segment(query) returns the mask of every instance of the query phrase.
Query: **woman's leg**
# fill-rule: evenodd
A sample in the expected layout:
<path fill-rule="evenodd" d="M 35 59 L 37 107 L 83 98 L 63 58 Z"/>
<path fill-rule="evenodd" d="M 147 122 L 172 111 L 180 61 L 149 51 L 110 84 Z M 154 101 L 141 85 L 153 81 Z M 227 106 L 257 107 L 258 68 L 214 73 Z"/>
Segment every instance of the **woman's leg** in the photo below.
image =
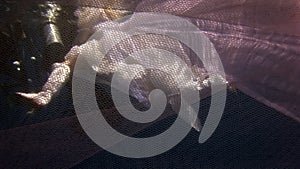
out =
<path fill-rule="evenodd" d="M 74 46 L 68 53 L 65 58 L 66 58 L 64 62 L 60 63 L 54 63 L 53 66 L 52 71 L 47 81 L 44 85 L 42 89 L 43 90 L 38 93 L 26 93 L 18 92 L 17 94 L 27 101 L 31 106 L 35 107 L 39 107 L 47 105 L 51 100 L 56 93 L 60 90 L 67 81 L 69 78 L 75 64 L 77 58 L 79 54 L 79 48 L 78 46 Z"/>

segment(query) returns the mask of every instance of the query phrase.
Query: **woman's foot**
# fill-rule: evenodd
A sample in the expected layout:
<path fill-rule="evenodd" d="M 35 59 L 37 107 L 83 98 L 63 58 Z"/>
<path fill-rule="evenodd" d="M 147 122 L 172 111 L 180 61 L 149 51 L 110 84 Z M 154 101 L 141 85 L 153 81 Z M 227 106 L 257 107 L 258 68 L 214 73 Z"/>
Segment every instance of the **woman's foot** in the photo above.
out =
<path fill-rule="evenodd" d="M 16 93 L 20 98 L 22 102 L 30 106 L 31 107 L 37 108 L 42 107 L 48 104 L 51 100 L 52 96 L 50 92 L 40 91 L 42 92 L 36 93 L 26 93 L 18 92 Z"/>

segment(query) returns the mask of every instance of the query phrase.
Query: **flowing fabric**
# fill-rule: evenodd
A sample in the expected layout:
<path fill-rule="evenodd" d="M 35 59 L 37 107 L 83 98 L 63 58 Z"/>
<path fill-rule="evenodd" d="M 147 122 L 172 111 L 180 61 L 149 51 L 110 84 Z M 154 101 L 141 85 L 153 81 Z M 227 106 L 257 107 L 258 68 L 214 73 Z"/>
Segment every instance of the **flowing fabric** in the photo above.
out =
<path fill-rule="evenodd" d="M 300 40 L 298 36 L 300 34 L 299 9 L 299 2 L 291 0 L 289 1 L 266 1 L 262 2 L 258 1 L 220 1 L 216 0 L 208 1 L 180 1 L 176 2 L 170 1 L 143 1 L 137 8 L 138 11 L 149 11 L 170 13 L 189 18 L 194 23 L 208 36 L 215 46 L 220 56 L 227 76 L 230 83 L 234 83 L 239 89 L 262 102 L 299 121 L 300 117 L 299 111 L 300 102 L 297 98 L 300 93 L 299 88 L 300 84 L 300 80 L 296 78 L 300 71 L 297 65 L 299 64 Z"/>

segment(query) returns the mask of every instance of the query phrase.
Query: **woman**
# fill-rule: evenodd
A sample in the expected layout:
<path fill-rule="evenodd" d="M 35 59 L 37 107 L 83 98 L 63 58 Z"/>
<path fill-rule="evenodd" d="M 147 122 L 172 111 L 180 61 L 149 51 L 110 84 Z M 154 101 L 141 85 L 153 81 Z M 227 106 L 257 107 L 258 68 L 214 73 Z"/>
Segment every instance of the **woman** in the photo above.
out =
<path fill-rule="evenodd" d="M 300 115 L 299 113 L 300 105 L 298 97 L 300 93 L 298 88 L 300 81 L 295 77 L 300 73 L 297 65 L 299 64 L 299 43 L 300 27 L 299 2 L 296 0 L 285 1 L 281 0 L 276 1 L 270 0 L 265 1 L 255 0 L 250 0 L 242 1 L 238 0 L 224 1 L 219 0 L 207 1 L 198 0 L 194 1 L 190 0 L 186 1 L 153 1 L 141 1 L 136 10 L 140 11 L 161 12 L 165 12 L 190 18 L 192 22 L 196 25 L 208 36 L 215 46 L 221 58 L 229 82 L 234 83 L 236 87 L 244 92 L 267 105 L 295 119 L 300 120 Z M 58 90 L 63 82 L 68 78 L 77 56 L 79 48 L 75 46 L 67 55 L 65 63 L 57 64 L 42 92 L 29 94 L 19 93 L 21 95 L 31 100 L 37 105 L 41 106 L 47 104 Z M 88 16 L 87 20 L 79 17 L 79 27 L 84 28 L 78 41 L 84 42 L 86 38 L 82 35 L 91 35 L 90 26 L 102 21 L 119 18 L 125 14 L 119 11 L 101 10 L 101 5 L 107 6 L 111 5 L 130 4 L 130 1 L 116 1 L 105 3 L 107 1 L 86 1 L 81 4 L 99 7 L 102 13 L 101 17 L 96 17 L 93 11 L 98 9 L 90 9 L 86 11 L 82 10 L 79 16 Z M 135 5 L 124 6 L 132 11 L 137 3 L 131 3 Z M 54 87 L 49 87 L 51 83 Z"/>

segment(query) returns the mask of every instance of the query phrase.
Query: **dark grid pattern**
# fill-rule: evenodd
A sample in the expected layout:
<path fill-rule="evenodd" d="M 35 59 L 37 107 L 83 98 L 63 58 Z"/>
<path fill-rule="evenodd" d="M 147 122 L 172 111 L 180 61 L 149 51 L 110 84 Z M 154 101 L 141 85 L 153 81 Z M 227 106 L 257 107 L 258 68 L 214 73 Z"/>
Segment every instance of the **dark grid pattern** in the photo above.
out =
<path fill-rule="evenodd" d="M 219 126 L 212 138 L 202 145 L 197 144 L 198 133 L 192 130 L 188 137 L 175 148 L 170 151 L 159 156 L 147 159 L 132 159 L 122 158 L 100 150 L 82 131 L 74 116 L 71 95 L 70 84 L 67 84 L 49 105 L 31 114 L 31 109 L 17 102 L 14 97 L 15 91 L 39 91 L 42 85 L 46 80 L 52 63 L 61 61 L 64 54 L 72 47 L 76 34 L 76 17 L 67 15 L 73 13 L 76 8 L 77 3 L 61 1 L 65 10 L 60 25 L 62 38 L 66 47 L 60 56 L 55 57 L 43 56 L 44 48 L 39 30 L 30 24 L 23 27 L 28 38 L 23 38 L 18 19 L 22 18 L 23 13 L 22 9 L 30 10 L 30 1 L 14 6 L 14 1 L 3 1 L 0 6 L 1 18 L 1 59 L 0 76 L 1 120 L 0 143 L 1 161 L 0 168 L 67 168 L 71 166 L 75 168 L 298 168 L 300 164 L 299 146 L 300 140 L 300 130 L 299 123 L 264 105 L 239 91 L 229 92 L 225 113 Z M 256 37 L 264 36 L 273 42 L 285 44 L 289 47 L 284 50 L 276 47 L 270 52 L 274 55 L 296 50 L 299 43 L 296 37 L 266 31 L 273 30 L 285 33 L 298 34 L 297 30 L 284 28 L 281 24 L 289 21 L 283 17 L 293 17 L 296 9 L 291 1 L 283 4 L 283 9 L 290 8 L 277 17 L 272 18 L 268 13 L 273 12 L 277 13 L 281 10 L 274 4 L 278 3 L 270 0 L 264 2 L 264 5 L 257 5 L 257 1 L 249 2 L 251 8 L 245 8 L 246 13 L 241 13 L 239 6 L 243 6 L 239 1 L 220 3 L 216 0 L 208 1 L 178 1 L 178 8 L 174 8 L 172 1 L 149 0 L 141 2 L 137 11 L 162 11 L 191 18 L 194 23 L 200 27 L 209 34 L 217 45 L 219 43 L 218 38 L 224 34 L 238 32 Z M 140 132 L 136 136 L 149 136 L 162 131 L 173 121 L 175 117 L 170 117 Z M 209 105 L 209 98 L 201 102 L 200 116 L 203 121 Z M 16 72 L 17 65 L 11 63 L 21 59 L 23 63 L 20 68 L 27 71 Z M 99 8 L 104 6 L 100 1 L 97 5 L 83 4 L 86 6 Z M 110 109 L 113 105 L 108 100 L 103 109 Z M 229 24 L 240 24 L 250 26 L 246 27 L 234 26 Z M 261 27 L 264 31 L 256 31 L 252 27 Z M 10 7 L 11 11 L 7 15 L 5 5 Z M 265 5 L 271 6 L 266 11 L 261 7 Z M 29 61 L 32 56 L 36 56 L 36 61 Z M 102 88 L 100 93 L 105 94 L 105 88 Z M 221 44 L 219 48 L 220 52 L 224 49 Z M 263 49 L 270 51 L 269 45 Z M 107 115 L 115 111 L 107 110 Z M 298 52 L 292 52 L 293 55 L 298 55 Z M 244 48 L 246 42 L 239 47 Z M 33 82 L 28 81 L 29 75 Z M 257 15 L 251 15 L 255 10 Z M 217 31 L 213 29 L 222 27 Z M 233 45 L 232 50 L 237 47 Z M 233 39 L 226 39 L 230 42 Z M 250 53 L 255 54 L 251 49 Z M 25 55 L 21 54 L 25 51 Z"/>

